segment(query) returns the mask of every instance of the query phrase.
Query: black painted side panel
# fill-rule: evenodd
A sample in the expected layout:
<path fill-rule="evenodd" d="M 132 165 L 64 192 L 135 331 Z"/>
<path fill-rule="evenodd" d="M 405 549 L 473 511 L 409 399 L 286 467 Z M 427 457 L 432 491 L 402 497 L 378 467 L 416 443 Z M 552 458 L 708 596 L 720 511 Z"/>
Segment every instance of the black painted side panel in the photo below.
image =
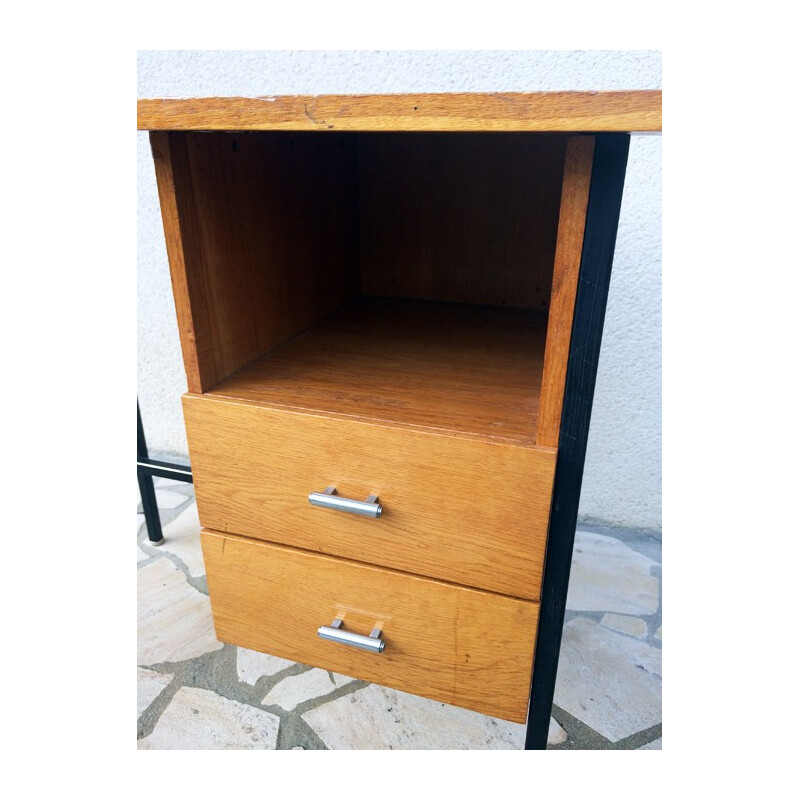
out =
<path fill-rule="evenodd" d="M 542 593 L 525 749 L 545 749 L 556 678 L 586 449 L 606 305 L 629 147 L 629 134 L 598 134 L 596 142 L 567 373 Z"/>

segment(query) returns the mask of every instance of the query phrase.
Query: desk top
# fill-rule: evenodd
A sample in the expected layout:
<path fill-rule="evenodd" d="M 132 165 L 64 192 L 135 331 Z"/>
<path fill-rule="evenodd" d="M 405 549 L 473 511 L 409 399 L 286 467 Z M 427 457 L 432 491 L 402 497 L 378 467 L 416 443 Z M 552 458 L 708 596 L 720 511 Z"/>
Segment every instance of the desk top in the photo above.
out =
<path fill-rule="evenodd" d="M 286 96 L 168 99 L 139 99 L 137 105 L 137 129 L 142 130 L 208 131 L 212 130 L 361 131 L 418 131 L 469 132 L 502 131 L 559 132 L 649 132 L 662 130 L 661 90 L 641 91 L 513 93 L 472 93 Z"/>

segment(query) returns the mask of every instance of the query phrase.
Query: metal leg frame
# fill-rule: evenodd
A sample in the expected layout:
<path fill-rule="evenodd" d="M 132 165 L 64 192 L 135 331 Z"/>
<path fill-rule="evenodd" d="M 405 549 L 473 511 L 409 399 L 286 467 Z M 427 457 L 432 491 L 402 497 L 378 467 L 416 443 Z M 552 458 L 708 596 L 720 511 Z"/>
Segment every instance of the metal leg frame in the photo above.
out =
<path fill-rule="evenodd" d="M 526 751 L 546 749 L 557 671 L 573 547 L 593 396 L 629 146 L 629 134 L 598 134 L 596 140 L 592 174 L 564 397 L 544 575 L 525 746 Z"/>
<path fill-rule="evenodd" d="M 157 546 L 163 544 L 164 540 L 154 486 L 153 477 L 158 476 L 191 483 L 193 482 L 190 467 L 149 459 L 139 406 L 137 401 L 137 476 L 149 541 L 151 545 Z"/>

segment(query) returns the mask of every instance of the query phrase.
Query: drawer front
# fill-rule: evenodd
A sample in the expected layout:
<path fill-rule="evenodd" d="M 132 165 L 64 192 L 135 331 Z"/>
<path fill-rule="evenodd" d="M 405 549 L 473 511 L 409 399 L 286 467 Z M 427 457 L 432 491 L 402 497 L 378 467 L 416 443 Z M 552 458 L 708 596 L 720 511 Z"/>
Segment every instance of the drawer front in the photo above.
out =
<path fill-rule="evenodd" d="M 200 521 L 204 526 L 401 570 L 533 600 L 539 600 L 556 452 L 284 410 L 209 396 L 184 395 L 184 411 Z M 376 493 L 383 510 L 378 520 L 310 505 L 308 494 L 322 491 L 333 485 L 340 496 L 362 501 Z"/>
<path fill-rule="evenodd" d="M 516 722 L 525 722 L 539 604 L 253 540 L 202 530 L 202 543 L 216 634 L 221 641 L 283 657 Z M 329 626 L 335 618 L 343 618 L 342 630 L 368 636 L 376 625 L 385 644 L 382 653 L 371 652 L 318 637 L 319 626 Z"/>

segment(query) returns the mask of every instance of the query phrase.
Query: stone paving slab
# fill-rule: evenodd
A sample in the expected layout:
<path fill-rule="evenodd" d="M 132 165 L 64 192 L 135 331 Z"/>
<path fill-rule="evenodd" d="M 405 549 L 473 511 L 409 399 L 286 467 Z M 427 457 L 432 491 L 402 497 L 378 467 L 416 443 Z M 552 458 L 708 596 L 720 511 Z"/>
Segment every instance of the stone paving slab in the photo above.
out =
<path fill-rule="evenodd" d="M 156 500 L 157 504 L 160 509 L 168 510 L 175 509 L 190 500 L 186 495 L 169 489 L 161 488 L 156 488 Z"/>
<path fill-rule="evenodd" d="M 176 555 L 186 567 L 191 577 L 199 577 L 205 574 L 205 569 L 200 540 L 200 531 L 201 527 L 195 502 L 193 503 L 174 520 L 162 528 L 165 541 L 160 547 L 163 551 Z M 184 500 L 188 499 L 182 496 Z"/>
<path fill-rule="evenodd" d="M 600 624 L 615 631 L 642 639 L 646 637 L 647 633 L 647 625 L 645 621 L 637 617 L 608 613 L 603 616 Z"/>
<path fill-rule="evenodd" d="M 451 706 L 373 684 L 303 714 L 303 718 L 320 737 L 328 748 L 337 750 L 384 749 L 506 749 L 519 750 L 524 746 L 525 726 L 484 716 L 475 712 Z"/>
<path fill-rule="evenodd" d="M 573 619 L 564 626 L 554 703 L 613 742 L 650 727 L 661 721 L 661 650 L 607 629 L 588 619 Z"/>
<path fill-rule="evenodd" d="M 567 603 L 567 610 L 602 612 L 612 612 L 629 615 L 652 615 L 659 610 L 659 579 L 651 574 L 651 568 L 658 566 L 657 562 L 635 551 L 622 542 L 609 536 L 578 530 L 576 533 Z"/>
<path fill-rule="evenodd" d="M 289 667 L 294 666 L 295 662 L 274 656 L 242 648 L 237 648 L 237 674 L 239 680 L 253 686 L 260 678 L 271 676 Z"/>
<path fill-rule="evenodd" d="M 288 711 L 292 710 L 302 703 L 308 700 L 326 696 L 346 684 L 350 683 L 355 679 L 345 676 L 315 668 L 297 675 L 285 678 L 272 688 L 262 700 L 264 706 L 276 705 Z"/>
<path fill-rule="evenodd" d="M 279 726 L 279 718 L 271 713 L 222 697 L 208 690 L 183 687 L 176 694 L 160 717 L 151 735 L 139 740 L 138 747 L 144 750 L 198 750 L 275 749 Z"/>
<path fill-rule="evenodd" d="M 139 717 L 145 710 L 171 682 L 173 677 L 171 674 L 164 674 L 150 670 L 137 668 L 137 717 Z"/>
<path fill-rule="evenodd" d="M 147 666 L 167 662 L 177 662 L 193 658 L 224 647 L 216 638 L 211 615 L 209 598 L 190 586 L 184 574 L 166 558 L 159 558 L 138 570 L 138 621 L 137 660 L 139 665 Z"/>
<path fill-rule="evenodd" d="M 548 733 L 548 745 L 559 745 L 564 744 L 567 740 L 567 733 L 551 716 Z"/>
<path fill-rule="evenodd" d="M 641 750 L 662 750 L 662 737 L 652 742 L 637 749 Z"/>

